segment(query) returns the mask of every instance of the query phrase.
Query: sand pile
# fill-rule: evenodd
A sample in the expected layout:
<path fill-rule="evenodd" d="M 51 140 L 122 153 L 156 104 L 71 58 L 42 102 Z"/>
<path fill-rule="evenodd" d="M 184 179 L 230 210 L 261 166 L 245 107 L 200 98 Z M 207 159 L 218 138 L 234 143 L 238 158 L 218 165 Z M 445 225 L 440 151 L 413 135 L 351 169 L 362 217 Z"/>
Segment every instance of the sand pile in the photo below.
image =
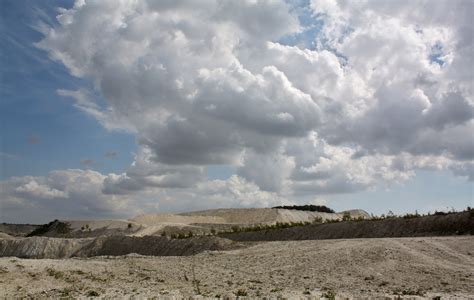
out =
<path fill-rule="evenodd" d="M 229 209 L 217 209 L 201 211 L 180 214 L 186 216 L 192 216 L 194 217 L 199 216 L 214 217 L 218 217 L 224 221 L 220 223 L 235 224 L 263 224 L 267 223 L 276 222 L 278 216 L 278 212 L 276 209 L 264 208 L 242 208 L 240 209 L 233 208 Z"/>
<path fill-rule="evenodd" d="M 117 219 L 119 220 L 63 220 L 61 221 L 66 222 L 71 225 L 71 229 L 76 230 L 96 230 L 100 229 L 119 230 L 127 230 L 130 228 L 135 228 L 137 231 L 141 224 L 131 221 L 133 220 L 123 220 Z"/>
<path fill-rule="evenodd" d="M 311 222 L 317 218 L 324 220 L 342 219 L 343 213 L 327 213 L 282 209 L 260 208 L 249 208 L 245 209 L 217 209 L 176 214 L 146 214 L 138 216 L 129 221 L 141 225 L 140 229 L 128 235 L 133 236 L 160 235 L 162 232 L 173 233 L 187 232 L 200 233 L 208 233 L 213 228 L 222 231 L 228 231 L 233 225 L 246 226 L 258 224 L 274 224 L 278 222 L 284 223 L 297 222 Z M 369 215 L 362 211 L 352 211 L 354 217 L 363 216 Z"/>
<path fill-rule="evenodd" d="M 1 232 L 0 233 L 0 239 L 13 239 L 16 238 L 8 234 Z"/>
<path fill-rule="evenodd" d="M 342 219 L 342 214 L 334 213 L 315 212 L 309 211 L 290 210 L 284 209 L 277 209 L 277 217 L 275 222 L 287 223 L 296 222 L 312 222 L 315 218 L 320 218 L 323 220 L 337 220 Z"/>
<path fill-rule="evenodd" d="M 11 236 L 25 236 L 34 230 L 39 227 L 39 225 L 23 224 L 11 224 L 1 223 L 0 226 L 0 232 L 3 233 L 7 234 Z"/>
<path fill-rule="evenodd" d="M 247 208 L 237 209 L 233 208 L 231 209 L 217 209 L 179 214 L 183 216 L 191 216 L 196 217 L 200 216 L 213 217 L 218 217 L 226 221 L 221 223 L 236 224 L 274 224 L 277 222 L 289 223 L 287 222 L 310 222 L 317 218 L 324 220 L 342 219 L 344 212 L 338 213 L 329 213 L 295 210 L 283 209 L 261 208 Z M 349 210 L 348 213 L 355 218 L 360 217 L 367 218 L 371 217 L 368 213 L 362 210 Z"/>
<path fill-rule="evenodd" d="M 144 214 L 128 220 L 67 220 L 55 221 L 45 225 L 21 225 L 9 224 L 0 226 L 0 232 L 17 236 L 25 236 L 35 229 L 44 228 L 41 232 L 34 234 L 40 236 L 70 238 L 93 238 L 103 236 L 123 235 L 140 237 L 142 236 L 161 235 L 164 231 L 168 234 L 175 234 L 192 232 L 196 234 L 210 233 L 212 230 L 229 231 L 233 225 L 248 226 L 259 224 L 268 224 L 298 222 L 311 222 L 317 218 L 324 220 L 342 219 L 343 213 L 328 213 L 282 209 L 260 208 L 249 208 L 247 209 L 218 209 L 176 214 Z M 369 217 L 366 212 L 359 210 L 347 211 L 354 217 Z M 57 225 L 62 225 L 62 230 L 57 230 Z M 66 231 L 64 226 L 69 227 Z"/>
<path fill-rule="evenodd" d="M 155 225 L 160 223 L 179 224 L 188 224 L 211 223 L 226 223 L 226 220 L 221 217 L 214 215 L 191 215 L 169 214 L 144 214 L 131 219 L 131 221 L 141 224 L 146 225 Z"/>

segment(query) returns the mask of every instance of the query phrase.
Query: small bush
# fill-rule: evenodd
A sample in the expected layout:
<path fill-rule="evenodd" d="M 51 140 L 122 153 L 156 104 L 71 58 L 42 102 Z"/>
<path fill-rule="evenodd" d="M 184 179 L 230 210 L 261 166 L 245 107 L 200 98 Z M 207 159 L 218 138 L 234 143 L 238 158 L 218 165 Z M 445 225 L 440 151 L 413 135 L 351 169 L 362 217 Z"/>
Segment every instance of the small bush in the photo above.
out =
<path fill-rule="evenodd" d="M 419 296 L 424 296 L 424 292 L 420 289 L 416 290 L 405 289 L 405 290 L 396 289 L 394 292 L 395 295 L 402 295 Z"/>
<path fill-rule="evenodd" d="M 234 294 L 237 296 L 247 296 L 248 294 L 245 290 L 241 289 L 240 289 Z"/>
<path fill-rule="evenodd" d="M 318 217 L 320 216 L 316 217 L 313 219 L 313 223 L 323 223 L 323 221 L 322 217 Z"/>
<path fill-rule="evenodd" d="M 336 223 L 341 221 L 338 219 L 326 219 L 324 223 Z"/>
<path fill-rule="evenodd" d="M 90 297 L 96 297 L 100 295 L 99 293 L 93 290 L 91 290 L 87 292 L 87 296 Z"/>
<path fill-rule="evenodd" d="M 324 298 L 328 298 L 326 299 L 334 300 L 336 295 L 336 294 L 337 293 L 332 290 L 328 290 L 326 291 L 322 294 L 323 299 Z"/>
<path fill-rule="evenodd" d="M 342 219 L 344 221 L 350 221 L 352 218 L 349 212 L 344 212 Z"/>
<path fill-rule="evenodd" d="M 55 279 L 59 279 L 64 277 L 64 273 L 60 271 L 58 271 L 52 268 L 47 268 L 46 271 L 48 275 L 55 278 Z"/>
<path fill-rule="evenodd" d="M 62 298 L 66 298 L 70 297 L 72 290 L 71 288 L 65 288 L 60 291 L 61 297 Z"/>
<path fill-rule="evenodd" d="M 403 219 L 408 219 L 417 218 L 421 216 L 416 212 L 415 214 L 408 213 L 403 216 Z"/>

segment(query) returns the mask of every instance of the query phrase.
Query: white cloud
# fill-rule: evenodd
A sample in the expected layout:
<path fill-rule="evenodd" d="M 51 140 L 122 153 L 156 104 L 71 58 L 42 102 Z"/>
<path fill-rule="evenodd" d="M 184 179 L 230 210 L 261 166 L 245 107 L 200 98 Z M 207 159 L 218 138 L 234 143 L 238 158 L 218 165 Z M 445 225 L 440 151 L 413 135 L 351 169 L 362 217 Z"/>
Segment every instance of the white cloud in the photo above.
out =
<path fill-rule="evenodd" d="M 153 154 L 149 148 L 142 147 L 136 155 L 134 161 L 124 174 L 109 174 L 104 180 L 104 185 L 103 192 L 107 194 L 127 194 L 145 189 L 148 187 L 171 188 L 185 188 L 194 186 L 198 182 L 204 180 L 204 168 L 199 166 L 191 165 L 167 165 L 154 161 Z"/>
<path fill-rule="evenodd" d="M 34 179 L 28 182 L 16 188 L 15 187 L 15 192 L 26 195 L 27 197 L 38 198 L 50 199 L 59 198 L 63 198 L 67 197 L 67 193 L 47 186 L 38 184 Z"/>
<path fill-rule="evenodd" d="M 284 147 L 273 153 L 257 153 L 249 151 L 244 155 L 243 164 L 237 169 L 237 173 L 241 176 L 257 184 L 262 189 L 268 191 L 277 192 L 284 195 L 290 192 L 288 189 L 291 183 L 289 179 L 295 168 L 295 162 L 294 157 L 289 156 L 284 153 Z"/>
<path fill-rule="evenodd" d="M 265 207 L 289 203 L 277 194 L 263 191 L 255 184 L 235 175 L 226 180 L 219 180 L 201 181 L 193 187 L 163 188 L 159 178 L 156 182 L 141 182 L 139 178 L 129 177 L 125 174 L 120 175 L 114 174 L 104 175 L 94 171 L 71 169 L 52 171 L 47 176 L 29 177 L 14 177 L 0 183 L 2 201 L 1 206 L 1 217 L 4 222 L 45 222 L 54 218 L 74 219 L 89 218 L 122 218 L 131 217 L 143 213 L 151 213 L 161 211 L 188 211 L 200 209 L 220 207 Z"/>
<path fill-rule="evenodd" d="M 126 130 L 136 134 L 139 150 L 134 163 L 122 174 L 86 174 L 97 179 L 92 197 L 106 207 L 113 197 L 124 203 L 143 201 L 173 208 L 208 207 L 212 205 L 264 205 L 282 201 L 297 201 L 334 193 L 348 193 L 411 179 L 418 169 L 445 169 L 472 180 L 474 108 L 472 67 L 474 54 L 471 22 L 473 1 L 347 1 L 313 0 L 310 6 L 314 20 L 323 22 L 322 30 L 314 36 L 316 49 L 306 49 L 279 43 L 284 36 L 306 34 L 288 3 L 281 1 L 78 1 L 72 9 L 60 11 L 57 26 L 42 30 L 45 36 L 37 45 L 49 53 L 50 58 L 66 66 L 71 74 L 94 83 L 94 91 L 57 91 L 61 95 L 74 98 L 76 107 L 95 118 L 109 130 Z M 229 164 L 237 167 L 237 174 L 226 181 L 209 181 L 204 174 L 208 164 Z M 105 99 L 105 108 L 92 100 L 98 97 Z M 63 187 L 69 198 L 74 188 Z"/>
<path fill-rule="evenodd" d="M 123 216 L 126 209 L 127 198 L 118 196 L 108 197 L 102 194 L 102 186 L 105 176 L 95 171 L 87 170 L 70 169 L 53 171 L 46 176 L 36 176 L 14 177 L 1 182 L 2 198 L 2 219 L 12 222 L 43 222 L 48 220 L 44 218 L 67 218 L 90 217 Z"/>

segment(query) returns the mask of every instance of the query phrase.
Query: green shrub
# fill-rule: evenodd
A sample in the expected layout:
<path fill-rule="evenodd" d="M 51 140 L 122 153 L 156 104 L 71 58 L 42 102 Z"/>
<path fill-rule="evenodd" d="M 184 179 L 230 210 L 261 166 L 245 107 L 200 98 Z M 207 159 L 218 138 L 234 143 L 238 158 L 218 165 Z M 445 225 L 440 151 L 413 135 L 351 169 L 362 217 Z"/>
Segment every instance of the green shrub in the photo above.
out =
<path fill-rule="evenodd" d="M 344 212 L 342 219 L 344 221 L 350 221 L 352 218 L 349 212 Z"/>

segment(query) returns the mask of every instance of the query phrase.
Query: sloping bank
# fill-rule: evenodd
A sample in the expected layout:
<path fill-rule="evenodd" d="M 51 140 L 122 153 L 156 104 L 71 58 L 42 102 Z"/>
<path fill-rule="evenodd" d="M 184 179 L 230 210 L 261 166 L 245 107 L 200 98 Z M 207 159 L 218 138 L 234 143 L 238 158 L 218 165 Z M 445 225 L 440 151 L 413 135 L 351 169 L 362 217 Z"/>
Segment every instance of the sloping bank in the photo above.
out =
<path fill-rule="evenodd" d="M 72 239 L 41 237 L 37 237 L 10 239 L 0 239 L 0 257 L 5 257 L 14 256 L 22 258 L 55 258 L 86 257 L 106 255 L 123 255 L 134 253 L 143 255 L 166 256 L 180 256 L 193 255 L 208 250 L 226 250 L 238 248 L 241 244 L 219 237 L 200 237 L 185 239 L 170 239 L 166 237 L 156 236 L 137 237 L 123 236 L 110 236 L 84 239 Z"/>
<path fill-rule="evenodd" d="M 431 236 L 441 236 L 474 234 L 474 210 L 442 215 L 423 216 L 411 218 L 392 218 L 380 220 L 348 221 L 333 223 L 316 224 L 287 228 L 266 230 L 220 234 L 220 236 L 236 241 L 273 241 L 296 240 L 339 239 L 362 238 L 406 237 Z"/>

